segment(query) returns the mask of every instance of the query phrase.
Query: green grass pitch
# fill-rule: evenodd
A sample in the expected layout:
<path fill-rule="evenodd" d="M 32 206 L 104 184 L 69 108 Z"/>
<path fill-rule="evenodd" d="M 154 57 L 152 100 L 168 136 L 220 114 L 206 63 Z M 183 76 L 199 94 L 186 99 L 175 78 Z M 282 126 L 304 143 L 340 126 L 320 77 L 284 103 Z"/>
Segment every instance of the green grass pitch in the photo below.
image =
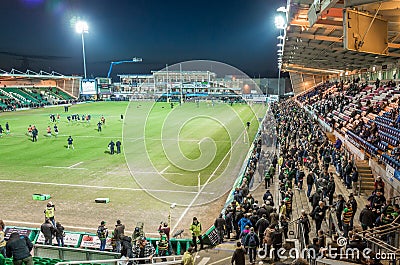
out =
<path fill-rule="evenodd" d="M 175 219 L 184 214 L 188 204 L 207 203 L 226 193 L 241 167 L 244 158 L 258 128 L 258 119 L 264 116 L 266 108 L 261 103 L 251 106 L 244 104 L 230 105 L 201 103 L 199 107 L 195 103 L 176 104 L 173 110 L 168 103 L 141 102 L 99 102 L 74 105 L 66 114 L 63 107 L 59 107 L 3 113 L 0 114 L 0 124 L 5 128 L 6 121 L 10 124 L 11 134 L 0 137 L 0 180 L 2 192 L 2 219 L 18 222 L 39 223 L 43 222 L 43 210 L 46 202 L 32 201 L 32 193 L 50 193 L 56 206 L 56 218 L 66 225 L 84 228 L 96 226 L 100 220 L 106 219 L 112 222 L 119 218 L 132 227 L 139 221 L 144 221 L 155 227 L 168 213 L 169 203 L 176 202 L 181 206 L 176 210 Z M 109 155 L 107 146 L 111 139 L 123 141 L 122 155 Z M 91 123 L 79 121 L 68 122 L 66 117 L 73 114 L 91 114 Z M 58 123 L 59 133 L 56 137 L 48 115 L 58 113 L 61 117 Z M 26 134 L 29 125 L 35 125 L 39 131 L 38 142 L 32 142 L 30 137 Z M 109 197 L 112 201 L 108 204 L 95 204 L 94 199 L 98 197 Z M 68 135 L 73 136 L 75 150 L 66 149 Z M 97 132 L 97 123 L 103 114 L 106 120 L 101 132 Z M 47 137 L 46 129 L 50 124 L 54 136 Z M 247 131 L 244 124 L 251 120 L 251 126 Z M 202 200 L 203 194 L 197 194 L 200 189 L 206 198 Z M 124 114 L 124 120 L 120 119 L 120 114 Z"/>

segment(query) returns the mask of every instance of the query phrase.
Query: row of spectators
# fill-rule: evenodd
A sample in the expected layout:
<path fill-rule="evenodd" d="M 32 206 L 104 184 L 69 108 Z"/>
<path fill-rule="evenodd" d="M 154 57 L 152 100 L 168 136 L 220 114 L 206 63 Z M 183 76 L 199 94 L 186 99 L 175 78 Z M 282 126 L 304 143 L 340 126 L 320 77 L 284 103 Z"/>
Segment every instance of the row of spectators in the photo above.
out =
<path fill-rule="evenodd" d="M 285 102 L 284 106 L 274 108 L 275 116 L 279 122 L 278 131 L 278 137 L 281 141 L 281 156 L 278 161 L 281 171 L 280 175 L 282 199 L 285 191 L 290 190 L 293 178 L 295 187 L 301 190 L 303 186 L 303 180 L 307 174 L 307 193 L 313 208 L 310 214 L 315 221 L 316 236 L 309 247 L 322 254 L 326 248 L 324 234 L 320 229 L 329 207 L 336 212 L 337 226 L 342 233 L 336 236 L 343 236 L 349 238 L 350 246 L 367 244 L 356 234 L 359 230 L 355 229 L 354 222 L 357 211 L 357 202 L 351 193 L 347 202 L 342 194 L 338 194 L 336 202 L 333 202 L 336 186 L 332 172 L 328 172 L 329 167 L 333 164 L 338 174 L 349 189 L 358 181 L 358 173 L 351 160 L 346 155 L 339 140 L 334 144 L 329 142 L 318 126 L 312 120 L 307 117 L 306 113 L 293 102 Z M 363 229 L 375 227 L 391 223 L 395 220 L 400 221 L 397 217 L 400 213 L 399 206 L 384 198 L 384 183 L 379 176 L 374 183 L 375 190 L 372 195 L 368 198 L 369 204 L 363 209 L 358 217 Z M 306 212 L 302 212 L 299 222 L 302 224 L 306 243 L 309 243 L 310 224 Z M 391 245 L 394 236 L 386 235 L 381 238 Z M 315 186 L 315 192 L 311 197 L 310 194 Z"/>

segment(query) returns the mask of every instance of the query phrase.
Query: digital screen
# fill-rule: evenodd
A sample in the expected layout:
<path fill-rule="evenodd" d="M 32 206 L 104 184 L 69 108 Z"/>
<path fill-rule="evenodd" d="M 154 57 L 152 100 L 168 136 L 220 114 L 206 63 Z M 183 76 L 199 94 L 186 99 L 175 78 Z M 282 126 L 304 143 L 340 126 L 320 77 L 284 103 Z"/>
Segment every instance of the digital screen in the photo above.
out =
<path fill-rule="evenodd" d="M 93 79 L 83 79 L 81 82 L 81 94 L 88 94 L 90 95 L 97 94 L 96 83 L 97 82 Z"/>

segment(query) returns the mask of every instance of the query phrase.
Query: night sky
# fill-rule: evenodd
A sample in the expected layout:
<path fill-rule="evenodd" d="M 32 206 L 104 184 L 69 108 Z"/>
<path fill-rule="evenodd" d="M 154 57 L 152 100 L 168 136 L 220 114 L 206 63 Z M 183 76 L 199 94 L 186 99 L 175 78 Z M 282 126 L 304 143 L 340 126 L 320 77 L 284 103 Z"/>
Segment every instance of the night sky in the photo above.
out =
<path fill-rule="evenodd" d="M 277 77 L 278 73 L 276 59 L 278 29 L 273 25 L 277 7 L 285 4 L 285 0 L 185 0 L 30 0 L 1 0 L 0 19 L 2 25 L 0 43 L 0 69 L 9 71 L 12 67 L 25 72 L 27 68 L 36 71 L 43 70 L 49 72 L 54 71 L 64 74 L 76 74 L 83 75 L 83 66 L 81 36 L 75 32 L 74 23 L 78 18 L 85 20 L 89 26 L 89 33 L 85 35 L 86 60 L 88 77 L 106 76 L 111 61 L 129 60 L 134 57 L 144 58 L 142 63 L 118 65 L 114 67 L 113 75 L 124 73 L 142 73 L 149 74 L 151 70 L 159 70 L 167 64 L 171 65 L 179 62 L 198 59 L 220 61 L 238 68 L 252 77 Z"/>

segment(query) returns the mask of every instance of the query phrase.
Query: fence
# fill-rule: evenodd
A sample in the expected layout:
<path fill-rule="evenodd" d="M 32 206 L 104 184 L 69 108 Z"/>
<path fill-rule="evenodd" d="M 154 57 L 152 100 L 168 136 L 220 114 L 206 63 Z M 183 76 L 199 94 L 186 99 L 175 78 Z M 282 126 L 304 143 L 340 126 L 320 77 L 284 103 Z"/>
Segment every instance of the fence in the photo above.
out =
<path fill-rule="evenodd" d="M 165 265 L 182 264 L 182 257 L 184 256 L 165 256 L 161 257 L 157 257 L 139 258 L 128 258 L 104 260 L 100 260 L 80 261 L 73 261 L 59 262 L 54 265 L 82 265 L 86 264 L 95 265 L 119 265 L 138 264 L 138 262 L 143 261 L 149 261 L 148 263 L 155 265 Z M 162 261 L 161 259 L 165 259 L 167 261 Z"/>

